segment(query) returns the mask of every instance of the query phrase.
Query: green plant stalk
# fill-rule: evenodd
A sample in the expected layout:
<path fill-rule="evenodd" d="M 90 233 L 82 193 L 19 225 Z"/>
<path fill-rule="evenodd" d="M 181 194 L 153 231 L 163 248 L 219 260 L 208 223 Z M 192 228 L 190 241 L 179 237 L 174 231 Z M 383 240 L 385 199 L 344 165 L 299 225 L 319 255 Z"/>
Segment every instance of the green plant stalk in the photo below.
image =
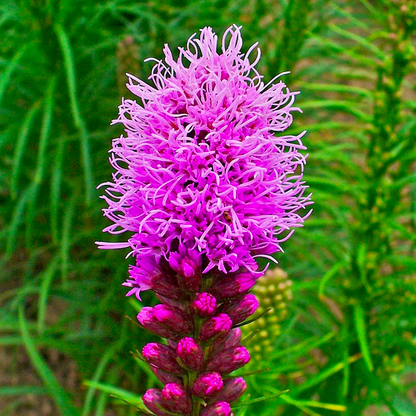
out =
<path fill-rule="evenodd" d="M 352 234 L 355 238 L 353 255 L 349 266 L 352 278 L 344 281 L 344 289 L 351 303 L 347 308 L 347 317 L 353 317 L 349 333 L 355 332 L 357 341 L 351 344 L 350 356 L 361 351 L 369 371 L 373 372 L 373 358 L 370 351 L 365 323 L 369 318 L 375 301 L 374 294 L 384 283 L 383 258 L 393 251 L 392 236 L 389 230 L 388 221 L 394 213 L 397 202 L 401 199 L 400 191 L 392 186 L 400 177 L 408 165 L 392 156 L 392 151 L 400 144 L 400 140 L 405 140 L 403 148 L 409 149 L 411 139 L 401 139 L 398 133 L 402 122 L 402 109 L 403 101 L 400 92 L 410 64 L 411 32 L 410 28 L 397 31 L 397 37 L 393 39 L 393 43 L 390 54 L 380 61 L 377 70 L 378 74 L 371 125 L 368 131 L 369 143 L 365 164 L 367 189 L 357 208 L 357 221 L 352 230 Z M 351 373 L 351 387 L 349 391 L 347 401 L 354 403 L 351 414 L 359 414 L 366 402 L 358 392 L 362 383 L 357 375 Z M 398 15 L 390 9 L 390 22 L 394 22 Z M 395 163 L 399 165 L 398 169 L 394 167 Z"/>

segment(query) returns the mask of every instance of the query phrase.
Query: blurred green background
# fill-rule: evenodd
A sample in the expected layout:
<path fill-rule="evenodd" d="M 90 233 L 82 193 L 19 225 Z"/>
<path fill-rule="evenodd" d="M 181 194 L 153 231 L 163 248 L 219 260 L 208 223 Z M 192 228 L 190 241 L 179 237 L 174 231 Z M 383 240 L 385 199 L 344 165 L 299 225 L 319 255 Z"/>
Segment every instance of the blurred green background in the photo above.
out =
<path fill-rule="evenodd" d="M 121 133 L 120 126 L 109 127 L 125 90 L 126 71 L 146 80 L 152 64 L 142 62 L 147 57 L 161 58 L 164 42 L 175 49 L 201 28 L 210 25 L 219 35 L 233 23 L 242 25 L 246 49 L 258 40 L 264 54 L 258 68 L 267 81 L 279 72 L 292 71 L 282 78 L 292 90 L 302 90 L 297 102 L 305 113 L 296 116 L 291 132 L 309 131 L 304 141 L 310 154 L 305 175 L 314 198 L 314 213 L 277 256 L 280 269 L 271 280 L 263 279 L 256 288 L 264 306 L 273 310 L 245 330 L 256 359 L 245 371 L 267 370 L 247 377 L 249 392 L 235 408 L 234 415 L 411 416 L 416 414 L 416 255 L 416 85 L 416 0 L 214 0 L 186 1 L 2 0 L 0 6 L 0 263 L 0 415 L 137 415 L 137 397 L 158 382 L 131 353 L 153 338 L 131 323 L 142 304 L 123 295 L 128 264 L 121 251 L 99 251 L 93 242 L 105 238 L 100 231 L 108 224 L 100 212 L 104 206 L 96 186 L 112 177 L 107 154 L 112 139 Z M 155 301 L 147 292 L 143 305 Z M 289 392 L 276 398 L 283 389 Z"/>

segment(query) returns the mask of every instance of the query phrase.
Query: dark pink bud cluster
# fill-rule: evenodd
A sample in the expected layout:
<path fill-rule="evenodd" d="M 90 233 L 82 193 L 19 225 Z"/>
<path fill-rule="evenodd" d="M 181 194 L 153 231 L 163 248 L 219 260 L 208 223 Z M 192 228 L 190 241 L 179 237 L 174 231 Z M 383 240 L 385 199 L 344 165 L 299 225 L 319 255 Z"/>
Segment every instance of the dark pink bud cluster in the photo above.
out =
<path fill-rule="evenodd" d="M 165 386 L 162 390 L 152 389 L 147 392 L 143 399 L 146 406 L 157 415 L 175 414 L 186 415 L 232 415 L 230 404 L 236 401 L 247 388 L 243 378 L 230 378 L 229 375 L 249 362 L 250 356 L 246 348 L 241 345 L 241 330 L 236 326 L 248 318 L 258 307 L 257 298 L 248 292 L 255 280 L 249 272 L 242 271 L 231 274 L 220 273 L 206 275 L 202 273 L 203 263 L 195 260 L 196 254 L 188 249 L 189 259 L 176 253 L 172 261 L 160 260 L 160 269 L 164 274 L 161 281 L 171 281 L 175 289 L 172 298 L 167 291 L 163 296 L 157 294 L 162 303 L 153 307 L 143 307 L 137 317 L 142 326 L 155 334 L 167 338 L 167 345 L 156 343 L 149 343 L 142 350 L 143 358 L 148 362 L 156 376 Z M 232 282 L 231 287 L 227 286 L 226 281 Z"/>

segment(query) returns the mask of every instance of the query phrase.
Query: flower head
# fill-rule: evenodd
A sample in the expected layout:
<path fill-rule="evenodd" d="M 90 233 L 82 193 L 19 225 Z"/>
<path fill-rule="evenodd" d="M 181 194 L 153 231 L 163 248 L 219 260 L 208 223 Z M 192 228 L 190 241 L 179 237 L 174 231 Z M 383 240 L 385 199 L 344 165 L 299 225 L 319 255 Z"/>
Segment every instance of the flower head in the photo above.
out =
<path fill-rule="evenodd" d="M 113 223 L 104 230 L 113 234 L 128 232 L 133 233 L 126 243 L 101 243 L 102 248 L 130 247 L 139 264 L 149 256 L 171 260 L 192 280 L 195 275 L 195 267 L 202 257 L 205 272 L 215 267 L 224 273 L 233 272 L 243 267 L 254 272 L 256 268 L 255 256 L 268 254 L 281 250 L 280 243 L 290 235 L 290 230 L 303 224 L 303 217 L 297 212 L 310 203 L 302 177 L 305 158 L 299 151 L 305 149 L 299 136 L 277 136 L 291 125 L 293 112 L 300 110 L 293 106 L 296 93 L 290 92 L 282 81 L 265 85 L 255 67 L 260 57 L 260 52 L 255 43 L 246 54 L 242 53 L 242 39 L 239 26 L 232 26 L 224 34 L 220 51 L 217 46 L 218 38 L 210 27 L 202 29 L 199 36 L 191 36 L 185 48 L 179 48 L 179 56 L 176 60 L 166 44 L 164 50 L 165 60 L 156 62 L 149 77 L 154 87 L 130 75 L 128 89 L 138 97 L 137 101 L 125 99 L 119 108 L 119 117 L 115 122 L 124 124 L 125 135 L 113 140 L 110 162 L 116 171 L 111 182 L 105 183 L 107 193 L 103 197 L 109 206 L 103 212 Z M 180 261 L 179 248 L 187 252 L 188 262 Z M 135 279 L 128 282 L 132 293 L 137 293 Z"/>

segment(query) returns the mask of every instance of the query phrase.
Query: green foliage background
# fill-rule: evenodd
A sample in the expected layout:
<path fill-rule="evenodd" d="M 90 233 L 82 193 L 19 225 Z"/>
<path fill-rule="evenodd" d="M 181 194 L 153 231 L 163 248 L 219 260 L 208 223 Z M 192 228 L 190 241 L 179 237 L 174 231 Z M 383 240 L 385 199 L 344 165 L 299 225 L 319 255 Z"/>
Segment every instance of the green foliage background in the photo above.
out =
<path fill-rule="evenodd" d="M 142 305 L 125 297 L 121 286 L 128 268 L 121 252 L 97 251 L 94 241 L 104 239 L 100 231 L 106 224 L 96 186 L 111 176 L 107 153 L 111 139 L 121 132 L 108 124 L 116 117 L 125 71 L 146 79 L 152 64 L 142 62 L 147 57 L 161 58 L 163 43 L 177 47 L 202 26 L 211 25 L 220 35 L 231 23 L 242 24 L 246 48 L 258 40 L 264 54 L 259 68 L 267 80 L 279 72 L 292 71 L 283 78 L 292 90 L 302 90 L 297 102 L 305 114 L 296 116 L 293 131 L 309 130 L 305 140 L 310 154 L 305 178 L 310 185 L 315 203 L 313 215 L 285 246 L 286 253 L 276 257 L 293 282 L 293 300 L 281 331 L 270 331 L 274 352 L 255 365 L 268 371 L 248 377 L 250 395 L 236 406 L 235 415 L 416 415 L 416 409 L 409 398 L 416 369 L 416 254 L 416 173 L 415 0 L 203 0 L 199 1 L 53 0 L 1 0 L 0 9 L 0 239 L 1 260 L 0 291 L 0 344 L 11 364 L 22 354 L 29 358 L 29 371 L 37 374 L 37 383 L 11 377 L 0 386 L 0 415 L 26 414 L 37 407 L 27 400 L 28 396 L 52 399 L 51 415 L 137 415 L 138 396 L 157 383 L 145 367 L 128 353 L 142 347 L 150 338 L 124 316 L 134 317 Z M 59 353 L 63 367 L 76 363 L 77 383 L 71 388 L 50 352 Z M 9 364 L 7 372 L 20 371 Z M 149 294 L 143 303 L 154 302 Z"/>

